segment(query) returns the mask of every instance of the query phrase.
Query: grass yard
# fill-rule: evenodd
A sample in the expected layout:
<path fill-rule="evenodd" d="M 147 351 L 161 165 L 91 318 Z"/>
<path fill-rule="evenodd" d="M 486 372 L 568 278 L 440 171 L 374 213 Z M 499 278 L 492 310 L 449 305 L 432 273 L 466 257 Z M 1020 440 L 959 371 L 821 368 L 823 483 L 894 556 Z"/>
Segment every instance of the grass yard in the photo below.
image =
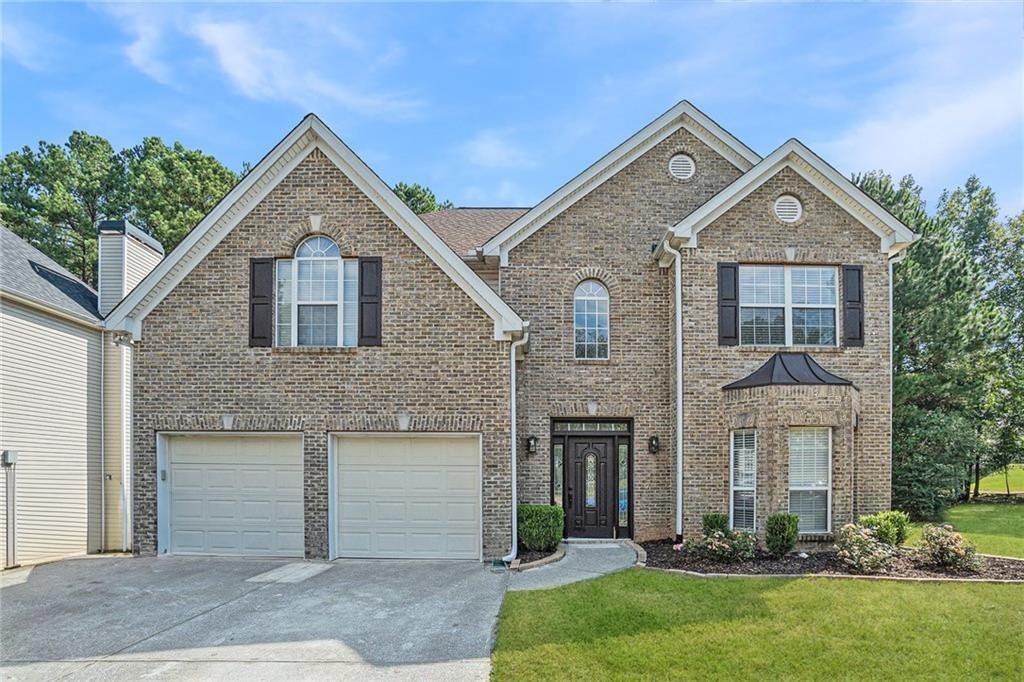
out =
<path fill-rule="evenodd" d="M 617 574 L 556 589 L 506 594 L 493 657 L 493 677 L 497 680 L 548 679 L 663 679 L 667 678 L 816 679 L 1018 679 L 1024 663 L 1024 586 L 1003 584 L 929 583 L 853 580 L 760 578 L 744 579 L 705 579 L 633 568 Z"/>
<path fill-rule="evenodd" d="M 1002 494 L 1006 495 L 1006 482 L 1003 474 L 999 472 L 984 477 L 980 482 L 980 489 L 983 493 Z M 1024 464 L 1014 464 L 1010 466 L 1009 475 L 1009 483 L 1011 493 L 1024 493 Z"/>
<path fill-rule="evenodd" d="M 955 529 L 975 542 L 979 552 L 1003 556 L 1024 558 L 1024 504 L 996 503 L 970 503 L 955 506 L 947 511 L 944 517 L 944 521 L 953 525 Z M 923 523 L 917 523 L 912 529 L 907 541 L 908 545 L 918 544 Z"/>

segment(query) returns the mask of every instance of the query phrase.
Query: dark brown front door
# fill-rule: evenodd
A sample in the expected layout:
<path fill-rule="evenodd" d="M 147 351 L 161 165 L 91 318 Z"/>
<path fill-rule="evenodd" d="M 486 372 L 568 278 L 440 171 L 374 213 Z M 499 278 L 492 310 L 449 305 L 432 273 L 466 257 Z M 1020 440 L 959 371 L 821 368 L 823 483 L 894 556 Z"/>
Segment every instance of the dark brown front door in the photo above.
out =
<path fill-rule="evenodd" d="M 612 538 L 616 521 L 615 507 L 616 479 L 614 437 L 579 436 L 567 438 L 568 449 L 566 480 L 566 530 L 570 537 Z"/>

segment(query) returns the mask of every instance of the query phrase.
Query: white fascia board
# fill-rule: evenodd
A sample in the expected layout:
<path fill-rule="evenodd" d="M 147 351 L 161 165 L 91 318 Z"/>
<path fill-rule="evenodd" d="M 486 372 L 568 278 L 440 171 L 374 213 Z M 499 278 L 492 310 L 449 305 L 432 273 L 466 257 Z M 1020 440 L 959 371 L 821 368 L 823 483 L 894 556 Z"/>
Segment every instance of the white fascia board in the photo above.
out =
<path fill-rule="evenodd" d="M 495 321 L 495 340 L 505 340 L 522 329 L 524 321 L 489 286 L 403 203 L 384 182 L 315 115 L 310 114 L 252 170 L 142 283 L 112 311 L 108 319 L 107 327 L 132 332 L 134 339 L 141 338 L 141 320 L 157 306 L 184 277 L 205 258 L 222 239 L 314 149 L 319 149 L 362 191 L 478 305 Z M 239 202 L 308 132 L 314 138 L 288 162 L 277 169 L 272 178 L 227 221 L 218 226 L 219 220 Z M 200 248 L 189 256 L 194 247 L 201 244 Z M 218 234 L 210 234 L 216 226 Z"/>
<path fill-rule="evenodd" d="M 721 154 L 744 173 L 761 161 L 761 157 L 687 101 L 683 100 L 629 138 L 553 193 L 485 243 L 482 248 L 484 256 L 501 256 L 503 266 L 507 264 L 508 252 L 576 202 L 598 187 L 605 181 L 681 128 L 685 128 L 704 143 Z"/>
<path fill-rule="evenodd" d="M 894 253 L 906 247 L 919 237 L 846 178 L 797 140 L 791 139 L 773 152 L 761 162 L 680 221 L 673 228 L 674 237 L 683 242 L 681 246 L 695 248 L 698 233 L 784 168 L 789 167 L 878 236 L 883 252 Z"/>

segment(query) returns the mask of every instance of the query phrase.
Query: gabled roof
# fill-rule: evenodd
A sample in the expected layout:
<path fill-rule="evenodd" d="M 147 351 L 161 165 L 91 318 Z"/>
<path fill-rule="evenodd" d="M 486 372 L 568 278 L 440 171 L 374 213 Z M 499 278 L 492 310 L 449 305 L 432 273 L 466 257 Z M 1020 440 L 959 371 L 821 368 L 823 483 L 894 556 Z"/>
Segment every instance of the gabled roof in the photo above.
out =
<path fill-rule="evenodd" d="M 698 233 L 785 167 L 792 169 L 881 238 L 881 252 L 894 255 L 914 242 L 919 237 L 874 200 L 798 140 L 790 139 L 737 179 L 681 220 L 672 230 L 675 238 L 683 240 L 683 246 L 696 247 Z"/>
<path fill-rule="evenodd" d="M 775 354 L 759 368 L 747 376 L 722 388 L 726 390 L 775 385 L 853 385 L 850 381 L 833 374 L 824 369 L 806 352 L 780 352 Z"/>
<path fill-rule="evenodd" d="M 508 252 L 566 209 L 679 129 L 684 128 L 722 155 L 744 173 L 760 161 L 761 157 L 686 100 L 680 102 L 646 126 L 542 201 L 483 245 L 484 256 L 500 256 L 504 262 Z"/>
<path fill-rule="evenodd" d="M 156 307 L 183 278 L 197 266 L 230 231 L 302 161 L 315 149 L 319 149 L 407 235 L 432 260 L 494 320 L 495 339 L 506 339 L 523 330 L 524 322 L 502 299 L 417 216 L 413 213 L 375 173 L 314 114 L 309 114 L 245 176 L 141 283 L 110 312 L 107 319 L 108 327 L 132 332 L 134 338 L 140 338 L 143 318 Z"/>
<path fill-rule="evenodd" d="M 460 207 L 458 208 L 446 209 L 420 215 L 424 222 L 436 233 L 459 255 L 464 257 L 473 255 L 492 236 L 527 212 L 530 208 Z"/>
<path fill-rule="evenodd" d="M 101 319 L 98 309 L 98 297 L 97 292 L 50 258 L 4 226 L 0 226 L 0 292 L 15 299 L 96 325 Z"/>

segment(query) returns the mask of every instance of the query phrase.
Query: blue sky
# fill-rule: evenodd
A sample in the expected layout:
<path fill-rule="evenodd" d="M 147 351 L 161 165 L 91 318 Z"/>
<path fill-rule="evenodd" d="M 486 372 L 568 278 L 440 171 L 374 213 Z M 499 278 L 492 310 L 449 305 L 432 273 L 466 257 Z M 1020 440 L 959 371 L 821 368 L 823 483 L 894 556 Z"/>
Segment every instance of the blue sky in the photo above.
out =
<path fill-rule="evenodd" d="M 762 155 L 796 136 L 845 173 L 882 168 L 897 176 L 911 172 L 924 187 L 931 206 L 942 188 L 958 185 L 972 172 L 994 187 L 1006 214 L 1024 208 L 1022 3 L 965 4 L 715 4 L 491 5 L 469 4 L 358 5 L 272 4 L 3 4 L 2 151 L 63 139 L 75 128 L 102 135 L 121 148 L 152 134 L 212 153 L 234 169 L 258 159 L 308 111 L 315 111 L 388 182 L 418 181 L 460 205 L 533 205 L 679 100 L 688 99 Z"/>

